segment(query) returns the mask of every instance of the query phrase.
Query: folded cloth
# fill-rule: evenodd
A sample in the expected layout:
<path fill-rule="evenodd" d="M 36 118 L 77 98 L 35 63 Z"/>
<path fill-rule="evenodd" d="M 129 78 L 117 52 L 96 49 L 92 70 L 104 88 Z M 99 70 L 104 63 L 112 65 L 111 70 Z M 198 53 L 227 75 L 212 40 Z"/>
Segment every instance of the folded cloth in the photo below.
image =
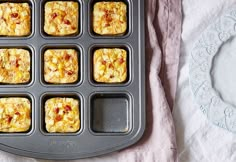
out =
<path fill-rule="evenodd" d="M 184 162 L 236 162 L 236 135 L 228 131 L 218 127 L 212 124 L 194 103 L 194 99 L 190 90 L 188 74 L 189 72 L 188 66 L 189 56 L 194 45 L 203 31 L 219 17 L 225 11 L 236 3 L 236 0 L 187 0 L 183 0 L 183 14 L 182 39 L 180 60 L 176 99 L 173 112 L 174 122 L 176 124 L 176 128 L 178 152 L 179 161 Z M 236 97 L 231 95 L 231 97 Z"/>
<path fill-rule="evenodd" d="M 175 130 L 170 107 L 173 103 L 177 80 L 177 76 L 180 41 L 181 25 L 181 0 L 146 0 L 146 74 L 146 78 L 147 86 L 146 84 L 147 112 L 147 121 L 145 134 L 141 140 L 135 145 L 122 151 L 99 157 L 79 160 L 75 161 L 84 162 L 88 162 L 92 161 L 97 162 L 173 162 L 177 161 L 177 155 L 175 135 Z M 0 151 L 0 161 L 8 162 L 25 161 L 23 162 L 46 161 L 20 157 L 6 153 Z"/>

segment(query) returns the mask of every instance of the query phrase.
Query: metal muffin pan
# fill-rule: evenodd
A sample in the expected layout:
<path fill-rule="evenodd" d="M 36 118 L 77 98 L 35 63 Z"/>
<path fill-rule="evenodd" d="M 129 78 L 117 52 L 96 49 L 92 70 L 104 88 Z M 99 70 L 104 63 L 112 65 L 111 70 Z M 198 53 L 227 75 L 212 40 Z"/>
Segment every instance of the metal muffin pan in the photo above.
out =
<path fill-rule="evenodd" d="M 0 149 L 12 153 L 25 156 L 46 159 L 74 159 L 83 158 L 100 155 L 119 150 L 129 146 L 137 142 L 143 134 L 145 129 L 145 39 L 144 35 L 145 31 L 144 25 L 145 21 L 144 12 L 144 0 L 113 0 L 125 2 L 128 7 L 128 26 L 127 31 L 124 35 L 110 36 L 99 36 L 92 32 L 91 24 L 92 20 L 92 10 L 95 0 L 73 0 L 79 3 L 79 19 L 80 25 L 78 34 L 64 37 L 56 37 L 47 35 L 43 31 L 43 16 L 45 0 L 20 0 L 16 2 L 27 2 L 30 4 L 32 15 L 32 33 L 26 37 L 0 37 L 0 48 L 23 48 L 29 50 L 31 55 L 31 79 L 29 83 L 12 85 L 6 84 L 0 84 L 0 97 L 26 97 L 30 99 L 32 108 L 32 119 L 30 131 L 19 133 L 0 133 Z M 81 126 L 78 132 L 72 133 L 48 133 L 45 128 L 44 113 L 44 108 L 45 100 L 51 97 L 69 97 L 78 98 L 80 105 L 80 116 Z M 49 84 L 44 81 L 43 74 L 43 53 L 48 48 L 52 49 L 63 48 L 72 48 L 77 50 L 78 54 L 79 72 L 77 81 L 70 84 Z M 105 47 L 109 48 L 116 47 L 126 49 L 128 56 L 127 66 L 128 72 L 128 76 L 125 82 L 117 84 L 104 84 L 98 83 L 93 80 L 93 51 L 98 48 Z M 1 2 L 15 2 L 12 0 L 5 0 Z"/>

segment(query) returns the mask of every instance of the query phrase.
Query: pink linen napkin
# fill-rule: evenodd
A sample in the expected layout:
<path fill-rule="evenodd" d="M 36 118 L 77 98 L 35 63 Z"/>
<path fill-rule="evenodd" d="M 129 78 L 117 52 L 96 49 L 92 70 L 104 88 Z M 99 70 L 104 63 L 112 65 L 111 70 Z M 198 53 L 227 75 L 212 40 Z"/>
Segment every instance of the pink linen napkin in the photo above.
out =
<path fill-rule="evenodd" d="M 135 145 L 120 152 L 95 158 L 79 160 L 75 162 L 87 162 L 91 161 L 98 162 L 109 162 L 113 161 L 126 162 L 177 162 L 177 154 L 175 130 L 171 111 L 175 95 L 179 59 L 181 26 L 182 21 L 181 8 L 181 0 L 146 0 L 146 75 L 147 75 L 146 79 L 147 85 L 146 84 L 147 112 L 147 117 L 146 130 L 141 140 Z M 0 154 L 0 161 L 12 162 L 21 161 L 36 162 L 34 161 L 42 162 L 45 160 L 40 160 L 29 158 L 20 157 L 15 155 L 8 154 L 1 151 Z"/>
<path fill-rule="evenodd" d="M 171 110 L 175 95 L 178 69 L 180 46 L 181 25 L 182 21 L 181 6 L 181 0 L 148 0 L 146 4 L 146 25 L 147 30 L 146 33 L 146 55 L 147 93 L 146 91 L 147 99 L 147 120 L 146 131 L 140 142 L 136 145 L 130 148 L 120 152 L 119 161 L 124 162 L 172 162 L 177 161 L 177 155 L 175 131 Z"/>

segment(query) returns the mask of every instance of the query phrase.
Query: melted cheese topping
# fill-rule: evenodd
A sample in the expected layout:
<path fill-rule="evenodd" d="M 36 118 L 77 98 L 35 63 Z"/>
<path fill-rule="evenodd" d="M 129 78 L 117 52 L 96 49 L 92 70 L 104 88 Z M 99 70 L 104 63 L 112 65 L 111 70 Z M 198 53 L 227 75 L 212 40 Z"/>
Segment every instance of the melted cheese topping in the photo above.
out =
<path fill-rule="evenodd" d="M 22 49 L 0 49 L 0 83 L 17 84 L 21 83 L 25 83 L 29 82 L 30 78 L 30 54 L 28 50 Z"/>
<path fill-rule="evenodd" d="M 52 99 L 48 99 L 45 104 L 45 117 L 46 127 L 47 131 L 51 133 L 54 132 L 58 132 L 62 133 L 67 132 L 75 132 L 79 130 L 80 128 L 79 106 L 79 104 L 78 100 L 71 98 L 50 98 Z"/>
<path fill-rule="evenodd" d="M 126 50 L 117 48 L 110 49 L 108 48 L 102 48 L 104 49 L 99 49 L 94 52 L 93 62 L 94 66 L 93 67 L 94 75 L 94 79 L 96 82 L 111 83 L 118 83 L 123 82 L 126 80 L 127 76 L 127 54 Z"/>
<path fill-rule="evenodd" d="M 45 14 L 44 30 L 47 34 L 55 36 L 61 36 L 74 34 L 78 32 L 78 19 L 79 7 L 77 2 L 67 1 L 50 1 L 45 4 Z"/>
<path fill-rule="evenodd" d="M 0 3 L 0 35 L 7 36 L 26 36 L 30 34 L 31 32 L 31 11 L 30 7 L 28 3 Z"/>
<path fill-rule="evenodd" d="M 93 29 L 95 33 L 102 35 L 108 35 L 123 34 L 126 32 L 127 28 L 127 7 L 125 3 L 121 2 L 98 2 L 96 3 L 95 3 L 93 11 Z"/>
<path fill-rule="evenodd" d="M 29 100 L 30 99 L 25 98 L 11 97 L 9 98 L 0 98 L 0 132 L 24 132 L 28 130 L 29 130 L 31 123 L 31 104 Z"/>
<path fill-rule="evenodd" d="M 46 82 L 51 83 L 72 83 L 78 80 L 78 60 L 77 51 L 73 49 L 48 49 L 50 50 L 46 50 L 44 54 L 44 78 Z"/>

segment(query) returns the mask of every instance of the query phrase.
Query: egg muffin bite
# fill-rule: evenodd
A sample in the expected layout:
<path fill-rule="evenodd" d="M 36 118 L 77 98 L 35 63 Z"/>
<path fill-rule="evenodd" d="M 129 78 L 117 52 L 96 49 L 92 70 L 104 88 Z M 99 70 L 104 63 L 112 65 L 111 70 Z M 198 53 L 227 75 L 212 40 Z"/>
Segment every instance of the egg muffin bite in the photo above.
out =
<path fill-rule="evenodd" d="M 17 49 L 13 48 L 11 49 L 0 49 L 0 83 L 9 84 L 21 84 L 26 83 L 30 81 L 30 76 L 31 62 L 30 53 L 28 50 L 22 49 Z"/>
<path fill-rule="evenodd" d="M 30 99 L 25 98 L 15 97 L 10 97 L 8 98 L 0 98 L 0 132 L 24 132 L 29 130 L 31 125 L 31 104 L 29 100 Z"/>
<path fill-rule="evenodd" d="M 3 36 L 25 36 L 30 35 L 31 31 L 31 11 L 30 7 L 28 3 L 0 3 L 0 35 Z"/>
<path fill-rule="evenodd" d="M 78 68 L 79 70 L 78 61 L 78 55 L 76 50 L 72 49 L 49 49 L 45 51 L 44 56 L 44 80 L 48 83 L 60 84 L 62 83 L 66 84 L 67 83 L 73 83 L 77 81 L 78 79 Z"/>
<path fill-rule="evenodd" d="M 117 48 L 103 48 L 95 50 L 93 58 L 93 75 L 94 79 L 96 82 L 105 83 L 119 83 L 124 82 L 127 78 L 127 51 L 123 49 Z"/>
<path fill-rule="evenodd" d="M 80 128 L 79 100 L 73 98 L 69 98 L 55 97 L 56 98 L 51 98 L 47 100 L 46 99 L 45 108 L 45 116 L 46 130 L 50 133 L 56 132 L 61 133 L 77 132 Z"/>
<path fill-rule="evenodd" d="M 125 33 L 127 29 L 127 7 L 125 3 L 121 2 L 97 2 L 94 4 L 93 13 L 93 31 L 98 34 L 103 35 L 120 35 L 125 34 Z"/>
<path fill-rule="evenodd" d="M 69 1 L 50 1 L 45 4 L 44 13 L 44 30 L 48 35 L 57 36 L 63 36 L 75 34 L 77 33 L 79 29 L 78 28 L 79 24 L 78 20 L 79 12 L 79 6 L 77 2 Z"/>

